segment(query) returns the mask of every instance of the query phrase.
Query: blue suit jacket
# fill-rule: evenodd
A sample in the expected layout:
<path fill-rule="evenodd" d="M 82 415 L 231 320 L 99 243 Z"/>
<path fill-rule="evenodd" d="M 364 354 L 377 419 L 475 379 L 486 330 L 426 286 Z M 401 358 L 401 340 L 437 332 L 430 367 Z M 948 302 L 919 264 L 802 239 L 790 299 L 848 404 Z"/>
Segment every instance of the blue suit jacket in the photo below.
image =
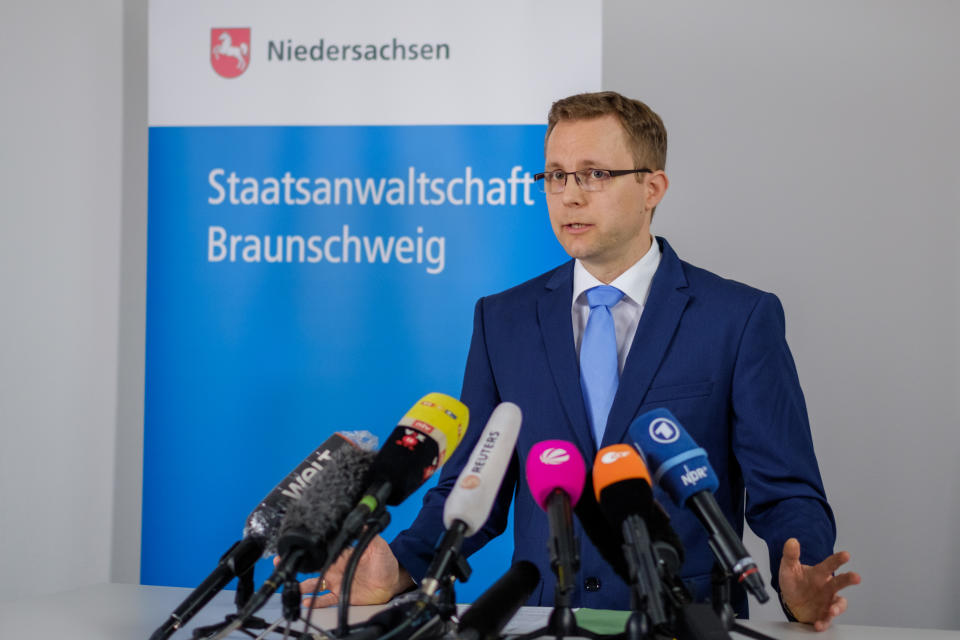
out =
<path fill-rule="evenodd" d="M 742 533 L 744 516 L 769 546 L 774 585 L 784 542 L 791 536 L 800 539 L 803 563 L 814 564 L 831 553 L 836 532 L 833 515 L 827 503 L 813 449 L 806 410 L 793 359 L 786 343 L 782 305 L 775 296 L 722 278 L 680 260 L 665 239 L 657 238 L 663 253 L 622 374 L 601 447 L 629 440 L 627 431 L 634 418 L 654 408 L 667 407 L 707 453 L 722 483 L 715 497 L 737 532 Z M 511 501 L 515 502 L 515 559 L 528 559 L 538 566 L 543 580 L 527 604 L 552 606 L 554 583 L 547 550 L 548 525 L 545 513 L 533 502 L 522 470 L 531 446 L 545 439 L 566 439 L 578 445 L 589 467 L 597 452 L 582 398 L 571 320 L 573 261 L 525 283 L 478 301 L 462 393 L 471 414 L 467 435 L 444 468 L 437 486 L 427 494 L 417 520 L 390 544 L 399 561 L 417 581 L 425 572 L 441 532 L 443 503 L 494 407 L 501 401 L 515 402 L 523 411 L 523 423 L 511 466 L 489 521 L 464 547 L 470 553 L 504 530 Z M 581 567 L 573 606 L 630 609 L 629 589 L 602 558 L 576 522 L 581 547 Z M 681 574 L 699 601 L 708 596 L 712 557 L 705 532 L 692 513 L 673 504 L 658 488 L 655 496 L 666 508 L 687 552 Z M 599 590 L 587 591 L 583 585 L 588 578 L 597 578 Z M 734 608 L 745 615 L 743 593 L 738 593 Z"/>

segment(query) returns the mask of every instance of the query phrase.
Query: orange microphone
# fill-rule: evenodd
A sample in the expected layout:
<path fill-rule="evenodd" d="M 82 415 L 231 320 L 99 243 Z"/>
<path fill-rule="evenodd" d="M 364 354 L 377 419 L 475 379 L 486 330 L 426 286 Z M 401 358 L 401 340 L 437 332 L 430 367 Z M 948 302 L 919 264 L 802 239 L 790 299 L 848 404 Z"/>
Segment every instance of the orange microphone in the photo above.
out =
<path fill-rule="evenodd" d="M 593 482 L 596 499 L 600 503 L 602 490 L 621 481 L 642 480 L 646 482 L 647 492 L 652 493 L 650 489 L 652 485 L 651 477 L 648 469 L 642 458 L 632 446 L 624 444 L 617 444 L 603 448 L 597 455 L 593 469 Z"/>
<path fill-rule="evenodd" d="M 675 570 L 679 570 L 684 558 L 683 544 L 670 524 L 669 516 L 659 503 L 654 499 L 650 472 L 641 454 L 632 445 L 616 444 L 604 448 L 598 452 L 594 463 L 592 477 L 596 499 L 611 526 L 618 528 L 628 515 L 635 514 L 643 518 L 654 541 L 666 543 L 676 551 Z"/>
<path fill-rule="evenodd" d="M 623 547 L 635 604 L 641 603 L 650 627 L 655 628 L 668 623 L 664 597 L 665 592 L 659 564 L 664 564 L 664 574 L 671 575 L 677 571 L 682 561 L 682 547 L 676 534 L 670 526 L 668 517 L 654 500 L 650 474 L 641 456 L 631 445 L 618 444 L 602 448 L 596 456 L 592 472 L 594 491 L 601 510 L 611 527 L 622 533 Z M 654 540 L 660 540 L 655 549 Z"/>

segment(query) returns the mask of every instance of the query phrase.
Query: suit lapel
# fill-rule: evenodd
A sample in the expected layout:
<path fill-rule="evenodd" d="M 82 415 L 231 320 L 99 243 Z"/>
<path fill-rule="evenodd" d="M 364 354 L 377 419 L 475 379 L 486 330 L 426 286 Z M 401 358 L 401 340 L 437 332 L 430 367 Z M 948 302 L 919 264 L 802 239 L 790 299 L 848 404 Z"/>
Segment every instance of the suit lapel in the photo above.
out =
<path fill-rule="evenodd" d="M 573 262 L 571 261 L 557 270 L 547 283 L 547 291 L 538 301 L 537 311 L 550 369 L 564 410 L 576 441 L 582 452 L 593 452 L 595 448 L 583 400 L 579 376 L 579 365 L 574 344 L 571 315 Z"/>
<path fill-rule="evenodd" d="M 652 281 L 650 292 L 628 355 L 607 423 L 602 446 L 621 442 L 643 399 L 674 335 L 690 296 L 681 290 L 688 285 L 679 259 L 665 239 L 657 238 L 661 243 L 661 261 Z"/>

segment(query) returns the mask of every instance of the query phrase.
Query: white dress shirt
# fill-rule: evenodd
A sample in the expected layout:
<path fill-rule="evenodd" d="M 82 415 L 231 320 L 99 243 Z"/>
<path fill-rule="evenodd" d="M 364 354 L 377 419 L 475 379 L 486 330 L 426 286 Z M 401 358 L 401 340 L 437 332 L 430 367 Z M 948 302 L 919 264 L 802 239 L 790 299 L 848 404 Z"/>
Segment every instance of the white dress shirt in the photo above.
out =
<path fill-rule="evenodd" d="M 658 267 L 661 257 L 659 246 L 655 238 L 651 238 L 651 247 L 645 255 L 610 284 L 623 292 L 624 296 L 611 310 L 615 326 L 618 357 L 618 372 L 621 374 L 642 314 L 654 274 Z M 572 315 L 573 331 L 576 351 L 579 356 L 583 333 L 586 326 L 590 310 L 586 295 L 588 289 L 604 284 L 588 272 L 578 258 L 574 265 L 573 284 Z"/>

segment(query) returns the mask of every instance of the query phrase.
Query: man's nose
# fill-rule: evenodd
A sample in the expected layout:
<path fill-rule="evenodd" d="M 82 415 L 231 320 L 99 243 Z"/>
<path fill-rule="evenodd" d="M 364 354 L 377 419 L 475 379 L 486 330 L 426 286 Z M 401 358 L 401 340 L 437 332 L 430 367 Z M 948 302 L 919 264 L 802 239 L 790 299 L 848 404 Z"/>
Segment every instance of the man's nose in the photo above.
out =
<path fill-rule="evenodd" d="M 584 203 L 585 193 L 578 180 L 576 174 L 571 173 L 567 175 L 565 187 L 561 195 L 563 202 L 566 206 L 576 206 Z"/>

